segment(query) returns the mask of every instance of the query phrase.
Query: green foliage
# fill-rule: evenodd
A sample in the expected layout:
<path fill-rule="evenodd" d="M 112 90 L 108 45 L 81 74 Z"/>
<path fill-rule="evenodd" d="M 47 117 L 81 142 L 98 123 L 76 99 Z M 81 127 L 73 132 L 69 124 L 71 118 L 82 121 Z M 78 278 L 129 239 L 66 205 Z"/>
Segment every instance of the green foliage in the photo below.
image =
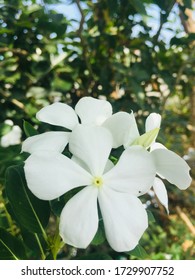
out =
<path fill-rule="evenodd" d="M 0 228 L 0 259 L 3 260 L 9 260 L 7 259 L 13 260 L 22 259 L 26 259 L 25 250 L 23 246 L 22 241 L 13 236 L 5 230 L 2 228 Z"/>
<path fill-rule="evenodd" d="M 46 226 L 47 226 L 50 214 L 49 202 L 40 200 L 31 193 L 28 188 L 26 184 L 23 166 L 17 166 L 13 166 L 8 168 L 6 174 L 6 186 L 5 184 L 7 197 L 8 198 L 15 216 L 17 220 L 20 224 L 31 232 L 36 233 L 43 233 Z"/>

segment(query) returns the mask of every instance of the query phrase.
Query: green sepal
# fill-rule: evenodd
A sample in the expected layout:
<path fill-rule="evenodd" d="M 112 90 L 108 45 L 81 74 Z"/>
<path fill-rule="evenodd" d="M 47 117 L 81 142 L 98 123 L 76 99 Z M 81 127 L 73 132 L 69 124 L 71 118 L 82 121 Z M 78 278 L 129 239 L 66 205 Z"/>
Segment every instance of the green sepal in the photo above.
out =
<path fill-rule="evenodd" d="M 139 145 L 144 147 L 145 148 L 151 147 L 150 146 L 156 138 L 159 132 L 160 128 L 156 128 L 154 129 L 149 131 L 140 136 L 132 142 L 131 146 L 134 145 Z"/>

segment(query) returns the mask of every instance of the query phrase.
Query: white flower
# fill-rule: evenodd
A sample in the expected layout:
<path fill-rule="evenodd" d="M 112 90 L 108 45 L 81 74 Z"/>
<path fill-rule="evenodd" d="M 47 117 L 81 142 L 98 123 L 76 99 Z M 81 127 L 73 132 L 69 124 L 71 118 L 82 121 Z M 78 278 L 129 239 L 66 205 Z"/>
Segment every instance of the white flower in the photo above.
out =
<path fill-rule="evenodd" d="M 88 125 L 103 126 L 109 129 L 113 136 L 113 147 L 116 148 L 123 144 L 124 135 L 129 127 L 131 127 L 131 114 L 124 112 L 119 112 L 112 115 L 112 108 L 111 104 L 107 101 L 94 98 L 90 97 L 84 97 L 79 100 L 74 109 L 66 104 L 58 102 L 54 103 L 43 108 L 38 112 L 36 116 L 39 121 L 63 127 L 72 131 L 79 122 L 79 118 L 81 123 L 81 124 Z"/>
<path fill-rule="evenodd" d="M 3 147 L 7 147 L 11 145 L 16 145 L 21 143 L 21 141 L 22 131 L 19 126 L 15 125 L 11 128 L 13 129 L 5 135 L 3 137 L 2 135 L 1 142 L 1 146 Z"/>
<path fill-rule="evenodd" d="M 161 120 L 161 116 L 155 113 L 151 113 L 148 117 L 145 124 L 145 129 L 146 133 L 140 136 L 136 123 L 135 119 L 131 122 L 135 124 L 128 130 L 126 135 L 130 135 L 131 131 L 131 136 L 124 139 L 124 146 L 127 147 L 133 145 L 140 145 L 150 150 L 151 156 L 153 157 L 157 171 L 157 175 L 163 179 L 167 180 L 172 184 L 176 185 L 179 189 L 183 190 L 189 187 L 192 180 L 189 174 L 190 167 L 188 165 L 184 160 L 175 153 L 169 150 L 163 145 L 159 143 L 155 142 L 160 128 Z M 168 197 L 167 192 L 165 186 L 163 182 L 160 178 L 156 177 L 153 183 L 153 187 L 156 194 L 159 200 L 165 207 L 168 213 Z M 133 119 L 133 114 L 130 118 Z"/>
<path fill-rule="evenodd" d="M 109 243 L 112 248 L 117 251 L 128 251 L 133 249 L 137 244 L 148 225 L 147 213 L 138 197 L 142 193 L 149 189 L 154 180 L 156 171 L 151 154 L 142 147 L 135 146 L 131 147 L 123 152 L 119 160 L 115 166 L 108 160 L 113 144 L 113 140 L 111 135 L 108 130 L 102 127 L 91 127 L 78 124 L 69 137 L 69 148 L 74 157 L 71 160 L 60 153 L 61 147 L 61 142 L 55 144 L 55 148 L 46 142 L 47 148 L 41 150 L 40 147 L 34 147 L 33 152 L 26 161 L 24 169 L 27 182 L 29 188 L 39 199 L 50 200 L 55 199 L 72 189 L 81 186 L 86 186 L 69 200 L 62 211 L 60 219 L 60 234 L 64 242 L 79 248 L 86 248 L 93 239 L 97 231 L 99 219 L 98 214 L 98 203 L 102 214 L 106 236 Z"/>

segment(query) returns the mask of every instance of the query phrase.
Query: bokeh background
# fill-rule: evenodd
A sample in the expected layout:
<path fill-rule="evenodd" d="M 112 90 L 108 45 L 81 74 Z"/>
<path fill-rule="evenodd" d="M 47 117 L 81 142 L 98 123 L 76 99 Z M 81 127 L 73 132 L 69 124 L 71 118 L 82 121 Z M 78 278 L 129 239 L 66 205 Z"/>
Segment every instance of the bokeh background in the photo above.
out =
<path fill-rule="evenodd" d="M 48 130 L 50 126 L 38 122 L 35 116 L 37 111 L 48 104 L 58 101 L 66 103 L 74 107 L 78 100 L 85 95 L 108 100 L 112 104 L 114 112 L 121 111 L 134 112 L 140 128 L 140 133 L 144 133 L 144 123 L 147 116 L 153 112 L 160 113 L 163 119 L 158 141 L 162 143 L 185 159 L 192 168 L 191 173 L 195 179 L 195 14 L 194 10 L 195 2 L 190 0 L 115 0 L 73 1 L 57 0 L 0 0 L 0 227 L 13 236 L 23 242 L 25 238 L 21 232 L 13 215 L 7 206 L 7 198 L 4 190 L 6 169 L 12 165 L 19 164 L 24 160 L 24 156 L 20 154 L 22 141 L 26 138 L 23 127 L 25 120 L 41 133 Z M 130 259 L 144 258 L 149 259 L 195 259 L 195 185 L 194 180 L 191 186 L 187 191 L 180 191 L 176 187 L 166 183 L 168 191 L 170 212 L 169 216 L 160 204 L 152 191 L 148 194 L 143 202 L 150 211 L 150 226 L 140 241 L 145 251 L 128 255 L 114 252 L 104 243 L 99 246 L 92 245 L 86 250 L 78 250 L 67 247 L 61 249 L 58 258 L 71 259 L 91 259 L 95 258 Z M 25 247 L 29 260 L 38 258 L 37 252 L 28 243 Z M 52 214 L 47 231 L 52 233 L 55 229 L 55 218 Z"/>

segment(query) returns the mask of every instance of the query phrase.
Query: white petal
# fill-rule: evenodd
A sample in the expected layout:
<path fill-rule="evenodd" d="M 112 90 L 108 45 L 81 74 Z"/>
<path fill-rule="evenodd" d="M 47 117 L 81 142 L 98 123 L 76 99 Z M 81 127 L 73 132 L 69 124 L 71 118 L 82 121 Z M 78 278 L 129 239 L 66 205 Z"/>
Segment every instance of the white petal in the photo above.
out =
<path fill-rule="evenodd" d="M 153 183 L 156 173 L 156 169 L 152 157 L 149 152 L 148 152 L 143 148 L 139 146 L 134 146 L 129 148 L 124 151 L 116 165 L 108 172 L 104 174 L 103 179 L 106 185 L 117 191 L 122 192 L 127 192 L 133 194 L 137 196 L 147 192 L 151 187 Z"/>
<path fill-rule="evenodd" d="M 134 114 L 133 113 L 133 112 L 129 115 L 131 120 L 130 119 L 131 124 L 128 129 L 126 134 L 126 138 L 124 142 L 124 147 L 126 148 L 128 147 L 140 136 L 137 125 Z"/>
<path fill-rule="evenodd" d="M 151 153 L 155 161 L 157 172 L 159 175 L 164 177 L 171 183 L 175 185 L 179 188 L 183 190 L 189 187 L 191 183 L 192 180 L 189 174 L 190 169 L 188 165 L 183 159 L 173 152 L 169 150 L 165 149 L 157 149 L 151 152 Z"/>
<path fill-rule="evenodd" d="M 132 137 L 131 131 L 130 131 L 133 125 L 134 127 L 134 122 L 132 118 L 131 114 L 124 112 L 119 112 L 115 114 L 114 114 L 103 123 L 103 126 L 107 128 L 111 133 L 113 137 L 113 148 L 116 148 L 129 142 L 129 138 L 131 134 Z M 137 133 L 136 136 L 137 138 Z"/>
<path fill-rule="evenodd" d="M 94 237 L 97 231 L 98 227 L 98 222 L 97 199 L 98 189 L 92 186 L 88 186 L 82 190 L 77 193 L 73 198 L 71 198 L 65 206 L 61 214 L 60 221 L 60 234 L 64 242 L 78 248 L 86 248 L 90 244 Z"/>
<path fill-rule="evenodd" d="M 61 154 L 52 152 L 47 153 L 49 152 L 44 152 L 34 153 L 28 157 L 25 163 L 24 169 L 28 187 L 32 192 L 36 196 L 41 199 L 47 200 L 51 200 L 56 198 L 60 196 L 66 192 L 76 187 L 81 186 L 87 185 L 91 183 L 92 179 L 91 175 L 70 159 Z"/>
<path fill-rule="evenodd" d="M 156 149 L 167 149 L 163 144 L 156 142 L 154 143 L 150 146 L 150 151 L 152 151 Z"/>
<path fill-rule="evenodd" d="M 113 162 L 110 160 L 108 160 L 105 167 L 104 172 L 105 173 L 111 170 L 114 166 Z"/>
<path fill-rule="evenodd" d="M 155 193 L 162 205 L 166 208 L 167 212 L 168 213 L 169 213 L 168 204 L 168 197 L 166 188 L 162 180 L 156 177 L 153 184 L 153 188 Z"/>
<path fill-rule="evenodd" d="M 108 118 L 112 115 L 112 107 L 110 103 L 108 101 L 96 99 L 97 98 L 87 97 L 82 97 L 78 102 L 75 108 L 76 113 L 77 113 L 81 120 L 81 123 L 84 124 L 91 124 L 100 125 Z"/>
<path fill-rule="evenodd" d="M 122 193 L 113 191 L 105 186 L 104 185 L 99 194 L 98 198 L 102 215 L 107 239 L 110 245 L 115 251 L 122 252 L 132 250 L 138 244 L 139 240 L 148 226 L 148 221 L 147 214 L 140 200 L 136 197 L 132 195 L 126 193 Z"/>
<path fill-rule="evenodd" d="M 69 141 L 69 148 L 72 154 L 77 157 L 81 160 L 87 165 L 93 176 L 101 176 L 105 168 L 112 146 L 112 137 L 108 130 L 102 127 L 90 127 L 82 125 L 78 125 L 71 134 Z"/>
<path fill-rule="evenodd" d="M 156 128 L 160 128 L 161 122 L 161 115 L 156 113 L 152 113 L 147 117 L 145 125 L 145 131 L 147 132 Z"/>
<path fill-rule="evenodd" d="M 57 102 L 43 108 L 36 114 L 36 118 L 40 121 L 54 125 L 61 126 L 71 130 L 75 127 L 76 124 L 78 124 L 78 118 L 75 112 L 71 107 L 66 104 L 60 103 L 61 102 Z"/>
<path fill-rule="evenodd" d="M 89 168 L 86 164 L 86 163 L 81 160 L 77 157 L 76 156 L 72 156 L 71 159 L 79 165 L 90 173 L 90 169 Z M 113 168 L 114 166 L 113 162 L 110 160 L 108 160 L 106 164 L 104 172 L 107 172 Z"/>
<path fill-rule="evenodd" d="M 51 151 L 62 152 L 68 143 L 69 135 L 71 133 L 65 132 L 46 132 L 39 135 L 36 135 L 28 138 L 23 142 L 22 147 L 22 152 L 35 153 L 33 152 L 42 151 Z"/>

